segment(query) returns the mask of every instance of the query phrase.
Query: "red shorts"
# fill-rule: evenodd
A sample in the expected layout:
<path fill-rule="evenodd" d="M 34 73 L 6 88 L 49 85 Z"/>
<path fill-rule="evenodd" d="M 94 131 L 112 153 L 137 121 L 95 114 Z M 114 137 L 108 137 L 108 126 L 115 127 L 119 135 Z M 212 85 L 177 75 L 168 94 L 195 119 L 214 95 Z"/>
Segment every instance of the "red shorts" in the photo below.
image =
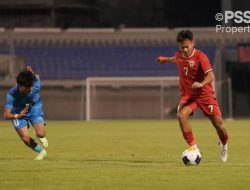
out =
<path fill-rule="evenodd" d="M 197 109 L 198 106 L 202 111 L 203 111 L 204 115 L 209 116 L 221 116 L 221 112 L 217 102 L 217 99 L 214 97 L 196 98 L 192 98 L 188 96 L 182 96 L 179 102 L 179 107 L 187 106 L 191 108 L 193 112 Z"/>

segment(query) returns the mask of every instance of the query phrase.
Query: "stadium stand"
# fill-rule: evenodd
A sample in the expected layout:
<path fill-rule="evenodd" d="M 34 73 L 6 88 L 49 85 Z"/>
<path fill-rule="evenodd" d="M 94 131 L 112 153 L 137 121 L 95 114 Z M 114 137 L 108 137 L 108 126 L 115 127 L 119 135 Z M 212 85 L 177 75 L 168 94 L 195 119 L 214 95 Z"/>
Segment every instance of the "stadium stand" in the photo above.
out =
<path fill-rule="evenodd" d="M 76 42 L 63 40 L 49 41 L 28 40 L 26 41 L 20 41 L 15 44 L 15 55 L 22 56 L 25 58 L 27 64 L 30 65 L 41 74 L 44 79 L 86 79 L 87 77 L 94 76 L 174 76 L 178 75 L 176 66 L 171 64 L 159 65 L 161 66 L 155 64 L 155 58 L 160 55 L 173 55 L 178 50 L 176 47 L 172 47 L 157 41 L 130 40 L 110 41 L 105 40 Z M 215 47 L 200 47 L 209 57 L 212 63 L 214 60 L 216 49 Z"/>

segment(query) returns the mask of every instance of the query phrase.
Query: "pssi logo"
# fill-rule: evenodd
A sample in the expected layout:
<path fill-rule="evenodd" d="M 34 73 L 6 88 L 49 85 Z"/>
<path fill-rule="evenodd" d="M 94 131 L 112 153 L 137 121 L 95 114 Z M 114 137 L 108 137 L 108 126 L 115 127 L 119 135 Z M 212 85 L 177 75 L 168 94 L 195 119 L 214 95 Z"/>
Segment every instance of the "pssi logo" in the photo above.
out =
<path fill-rule="evenodd" d="M 223 13 L 218 13 L 215 15 L 215 19 L 218 21 L 220 21 L 224 20 L 224 24 L 225 22 L 226 24 L 231 21 L 233 21 L 238 24 L 244 23 L 249 24 L 250 22 L 250 11 L 234 11 L 226 10 L 223 15 Z"/>

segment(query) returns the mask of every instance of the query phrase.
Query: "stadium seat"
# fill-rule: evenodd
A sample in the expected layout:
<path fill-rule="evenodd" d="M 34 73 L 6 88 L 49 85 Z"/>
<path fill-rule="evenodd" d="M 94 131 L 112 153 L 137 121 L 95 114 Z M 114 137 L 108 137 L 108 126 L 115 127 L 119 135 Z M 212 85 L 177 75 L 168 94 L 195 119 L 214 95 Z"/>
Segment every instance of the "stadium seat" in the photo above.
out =
<path fill-rule="evenodd" d="M 17 55 L 20 55 L 25 57 L 28 64 L 35 68 L 43 79 L 86 79 L 86 77 L 97 76 L 174 76 L 178 76 L 178 71 L 175 65 L 169 64 L 157 65 L 155 62 L 156 57 L 162 55 L 170 56 L 179 50 L 175 47 L 167 46 L 167 42 L 156 40 L 152 41 L 148 40 L 134 40 L 122 39 L 109 41 L 107 40 L 91 40 L 87 41 L 60 40 L 43 40 L 27 41 L 23 40 L 15 41 L 15 51 Z M 216 51 L 216 48 L 212 46 L 208 47 L 197 47 L 205 52 L 213 63 Z"/>

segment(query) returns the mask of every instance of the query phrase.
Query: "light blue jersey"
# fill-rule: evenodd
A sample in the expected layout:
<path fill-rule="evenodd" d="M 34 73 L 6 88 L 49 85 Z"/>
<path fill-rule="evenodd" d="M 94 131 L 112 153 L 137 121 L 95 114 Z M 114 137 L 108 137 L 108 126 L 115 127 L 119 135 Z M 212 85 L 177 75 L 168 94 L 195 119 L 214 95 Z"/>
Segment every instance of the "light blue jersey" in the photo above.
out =
<path fill-rule="evenodd" d="M 10 109 L 12 114 L 18 114 L 27 106 L 29 107 L 28 111 L 25 116 L 21 118 L 13 120 L 13 123 L 16 129 L 17 130 L 25 126 L 28 126 L 29 121 L 32 125 L 40 123 L 44 123 L 44 114 L 42 110 L 42 104 L 39 93 L 40 89 L 40 80 L 37 76 L 37 78 L 34 83 L 32 90 L 29 94 L 28 96 L 24 96 L 19 90 L 19 85 L 17 85 L 11 88 L 7 94 L 5 108 Z"/>

